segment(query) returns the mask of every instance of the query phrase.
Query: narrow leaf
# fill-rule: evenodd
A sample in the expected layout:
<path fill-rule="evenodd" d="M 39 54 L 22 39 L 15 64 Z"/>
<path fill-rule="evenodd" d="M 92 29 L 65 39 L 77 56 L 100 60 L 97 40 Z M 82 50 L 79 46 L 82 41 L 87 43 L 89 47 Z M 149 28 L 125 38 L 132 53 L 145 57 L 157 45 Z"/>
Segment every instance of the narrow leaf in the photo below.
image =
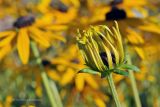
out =
<path fill-rule="evenodd" d="M 128 76 L 129 73 L 125 71 L 119 69 L 115 69 L 114 72 L 114 73 L 126 76 Z"/>
<path fill-rule="evenodd" d="M 131 70 L 138 72 L 140 71 L 138 67 L 137 67 L 133 65 L 123 64 L 119 67 L 121 68 Z"/>
<path fill-rule="evenodd" d="M 77 73 L 86 73 L 95 74 L 99 74 L 99 72 L 97 71 L 95 71 L 89 68 L 85 68 L 81 70 Z"/>

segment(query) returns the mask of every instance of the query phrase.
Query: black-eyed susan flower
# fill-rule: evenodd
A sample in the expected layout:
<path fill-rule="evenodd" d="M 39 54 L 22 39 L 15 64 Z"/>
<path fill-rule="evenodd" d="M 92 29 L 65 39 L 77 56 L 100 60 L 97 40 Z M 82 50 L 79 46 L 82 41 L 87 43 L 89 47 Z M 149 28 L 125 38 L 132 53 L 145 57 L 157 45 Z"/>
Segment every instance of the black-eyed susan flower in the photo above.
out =
<path fill-rule="evenodd" d="M 138 18 L 134 16 L 130 17 L 128 16 L 128 12 L 126 10 L 118 8 L 119 7 L 112 7 L 111 11 L 107 13 L 106 14 L 106 23 L 111 26 L 112 25 L 114 20 L 117 20 L 118 22 L 122 27 L 120 29 L 122 35 L 124 40 L 127 40 L 127 43 L 131 45 L 132 49 L 136 50 L 135 51 L 143 61 L 145 58 L 145 52 L 144 54 L 142 46 L 145 44 L 145 37 L 144 33 L 140 28 L 139 30 L 139 26 L 143 26 L 141 25 L 147 26 L 147 22 L 146 24 L 144 18 Z"/>
<path fill-rule="evenodd" d="M 132 1 L 128 0 L 114 0 L 109 4 L 113 7 L 115 7 L 115 6 L 121 9 L 126 11 L 127 12 L 127 16 L 130 17 L 147 17 L 148 15 L 148 11 L 145 9 L 144 9 L 146 5 L 150 4 L 146 1 L 148 0 L 140 0 L 142 1 L 136 0 Z"/>
<path fill-rule="evenodd" d="M 58 39 L 64 40 L 64 38 L 62 36 L 54 35 L 52 31 L 53 31 L 57 28 L 53 25 L 52 27 L 52 21 L 43 19 L 43 17 L 41 18 L 36 18 L 32 16 L 20 16 L 13 24 L 13 28 L 5 31 L 0 32 L 0 36 L 1 40 L 0 47 L 8 46 L 6 45 L 12 44 L 13 47 L 16 43 L 16 45 L 18 52 L 18 53 L 23 64 L 27 64 L 29 59 L 30 53 L 30 41 L 33 40 L 37 42 L 40 46 L 47 48 L 50 46 L 53 39 L 57 40 Z M 50 21 L 50 24 L 48 26 L 49 21 Z"/>
<path fill-rule="evenodd" d="M 85 29 L 82 33 L 78 32 L 77 43 L 78 41 L 78 46 L 84 58 L 86 65 L 90 68 L 86 68 L 79 71 L 82 72 L 87 72 L 92 74 L 96 74 L 97 72 L 101 73 L 101 77 L 107 77 L 108 82 L 114 99 L 115 103 L 117 107 L 121 107 L 121 105 L 116 91 L 112 77 L 112 72 L 123 75 L 128 75 L 128 73 L 124 71 L 124 70 L 128 69 L 138 71 L 138 68 L 132 65 L 125 64 L 125 60 L 124 55 L 122 40 L 119 30 L 117 22 L 115 22 L 116 26 L 114 27 L 112 27 L 112 32 L 107 26 L 101 25 L 92 27 L 92 26 L 87 30 L 85 32 Z"/>
<path fill-rule="evenodd" d="M 66 24 L 73 21 L 76 17 L 78 13 L 79 5 L 79 0 L 73 0 L 75 1 L 69 0 L 62 1 L 60 0 L 42 0 L 38 5 L 37 7 L 39 11 L 43 14 L 48 14 L 48 13 L 52 14 L 55 19 L 55 23 L 58 24 Z"/>
<path fill-rule="evenodd" d="M 88 69 L 84 69 L 81 71 L 85 72 L 96 73 L 96 71 L 102 73 L 102 76 L 104 76 L 111 72 L 113 72 L 122 74 L 124 73 L 120 71 L 118 67 L 121 67 L 119 66 L 123 65 L 123 68 L 125 63 L 124 54 L 122 40 L 117 23 L 115 21 L 116 25 L 115 27 L 111 27 L 113 28 L 112 31 L 106 26 L 100 25 L 101 26 L 90 27 L 87 31 L 83 31 L 81 34 L 79 31 L 77 39 L 79 48 L 85 60 L 86 65 L 90 67 L 92 69 L 91 71 Z M 129 66 L 128 67 L 129 69 Z"/>

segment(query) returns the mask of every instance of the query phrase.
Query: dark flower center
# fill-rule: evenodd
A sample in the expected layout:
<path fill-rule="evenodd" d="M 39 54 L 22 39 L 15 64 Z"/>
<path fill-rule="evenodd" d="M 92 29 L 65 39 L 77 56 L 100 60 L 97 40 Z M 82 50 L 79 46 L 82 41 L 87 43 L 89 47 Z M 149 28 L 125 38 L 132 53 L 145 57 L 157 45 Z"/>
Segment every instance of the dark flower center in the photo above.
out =
<path fill-rule="evenodd" d="M 50 4 L 51 7 L 56 9 L 60 11 L 65 13 L 66 12 L 68 11 L 68 6 L 65 5 L 65 4 L 58 0 L 52 0 Z"/>
<path fill-rule="evenodd" d="M 100 55 L 101 58 L 105 66 L 106 65 L 108 68 L 109 64 L 108 66 L 107 54 L 105 52 L 101 52 Z M 115 55 L 112 53 L 111 52 L 112 60 L 113 64 L 115 64 Z"/>
<path fill-rule="evenodd" d="M 42 64 L 43 66 L 47 66 L 51 65 L 51 62 L 45 59 L 43 61 L 42 59 Z"/>
<path fill-rule="evenodd" d="M 20 28 L 32 25 L 35 21 L 35 18 L 32 16 L 23 16 L 19 17 L 14 23 L 13 26 L 17 28 Z"/>
<path fill-rule="evenodd" d="M 122 9 L 118 9 L 117 7 L 112 7 L 112 10 L 106 14 L 106 20 L 121 20 L 127 18 L 126 12 Z"/>
<path fill-rule="evenodd" d="M 114 0 L 109 4 L 114 5 L 120 4 L 124 1 L 122 0 Z"/>

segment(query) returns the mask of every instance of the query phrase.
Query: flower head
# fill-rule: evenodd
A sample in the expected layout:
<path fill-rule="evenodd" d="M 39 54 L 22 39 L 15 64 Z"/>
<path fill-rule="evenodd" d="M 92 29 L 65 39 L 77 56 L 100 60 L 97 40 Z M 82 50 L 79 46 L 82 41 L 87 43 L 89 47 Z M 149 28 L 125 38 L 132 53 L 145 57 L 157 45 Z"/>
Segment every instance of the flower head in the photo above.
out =
<path fill-rule="evenodd" d="M 77 37 L 78 45 L 79 48 L 85 60 L 87 66 L 88 66 L 92 69 L 84 69 L 81 71 L 86 72 L 94 73 L 94 75 L 97 71 L 100 72 L 101 72 L 102 76 L 104 76 L 109 73 L 112 72 L 113 72 L 124 75 L 122 70 L 127 68 L 133 68 L 133 65 L 132 67 L 124 64 L 124 54 L 122 40 L 119 30 L 117 22 L 115 22 L 115 26 L 114 26 L 111 31 L 107 26 L 103 25 L 96 26 L 92 26 L 87 30 L 80 33 L 80 31 L 78 31 L 79 36 Z M 105 70 L 105 75 L 103 75 L 104 73 Z M 122 66 L 123 64 L 123 68 Z"/>
<path fill-rule="evenodd" d="M 13 24 L 13 28 L 8 29 L 4 31 L 0 32 L 0 48 L 2 51 L 4 47 L 11 45 L 12 47 L 16 46 L 18 51 L 18 53 L 23 64 L 27 64 L 29 60 L 30 54 L 30 41 L 34 41 L 38 43 L 41 47 L 47 48 L 52 45 L 51 44 L 53 40 L 64 40 L 64 37 L 55 35 L 55 33 L 60 33 L 64 30 L 61 30 L 65 27 L 63 26 L 59 26 L 52 23 L 52 21 L 46 19 L 47 16 L 42 16 L 41 18 L 37 18 L 33 16 L 27 15 L 26 16 L 22 16 L 18 17 L 16 21 Z M 9 50 L 5 51 L 4 56 L 3 53 L 0 57 L 1 60 L 9 51 L 7 51 Z M 61 28 L 56 28 L 57 26 Z M 10 50 L 12 49 L 10 48 L 9 48 Z"/>
<path fill-rule="evenodd" d="M 83 31 L 83 32 L 81 35 L 79 32 L 79 37 L 77 38 L 78 42 L 78 45 L 80 49 L 81 50 L 86 62 L 86 64 L 95 70 L 101 71 L 105 71 L 106 69 L 110 69 L 114 68 L 115 65 L 118 65 L 124 61 L 124 55 L 122 43 L 121 36 L 119 31 L 117 22 L 115 22 L 117 26 L 113 27 L 113 33 L 107 26 L 99 25 L 101 26 L 90 27 L 87 31 Z"/>

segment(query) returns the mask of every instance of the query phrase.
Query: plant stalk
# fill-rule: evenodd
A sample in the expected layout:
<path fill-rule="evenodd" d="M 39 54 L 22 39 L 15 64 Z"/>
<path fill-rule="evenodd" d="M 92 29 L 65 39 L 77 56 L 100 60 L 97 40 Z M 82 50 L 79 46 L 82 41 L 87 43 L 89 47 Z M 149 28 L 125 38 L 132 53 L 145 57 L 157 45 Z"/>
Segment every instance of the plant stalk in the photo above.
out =
<path fill-rule="evenodd" d="M 131 86 L 133 91 L 134 99 L 137 107 L 141 107 L 141 101 L 140 100 L 138 91 L 135 78 L 134 74 L 132 70 L 129 70 L 129 77 L 131 82 Z M 132 64 L 131 59 L 129 55 L 127 55 L 127 62 L 128 64 Z"/>
<path fill-rule="evenodd" d="M 50 86 L 49 80 L 46 73 L 43 65 L 42 64 L 42 58 L 41 60 L 40 56 L 37 46 L 35 42 L 31 41 L 31 46 L 33 53 L 36 58 L 36 61 L 40 68 L 42 80 L 44 86 L 48 96 L 51 106 L 52 107 L 63 107 L 62 104 L 63 103 L 59 101 L 58 103 L 56 100 L 56 96 L 54 95 L 59 95 L 58 93 L 54 93 L 59 91 L 56 90 L 58 89 L 56 88 L 53 89 L 57 89 L 55 90 L 57 91 L 53 90 L 52 89 Z"/>
<path fill-rule="evenodd" d="M 121 106 L 118 96 L 114 83 L 113 78 L 111 73 L 107 75 L 107 78 L 111 91 L 113 97 L 116 105 L 116 107 L 121 107 Z"/>

